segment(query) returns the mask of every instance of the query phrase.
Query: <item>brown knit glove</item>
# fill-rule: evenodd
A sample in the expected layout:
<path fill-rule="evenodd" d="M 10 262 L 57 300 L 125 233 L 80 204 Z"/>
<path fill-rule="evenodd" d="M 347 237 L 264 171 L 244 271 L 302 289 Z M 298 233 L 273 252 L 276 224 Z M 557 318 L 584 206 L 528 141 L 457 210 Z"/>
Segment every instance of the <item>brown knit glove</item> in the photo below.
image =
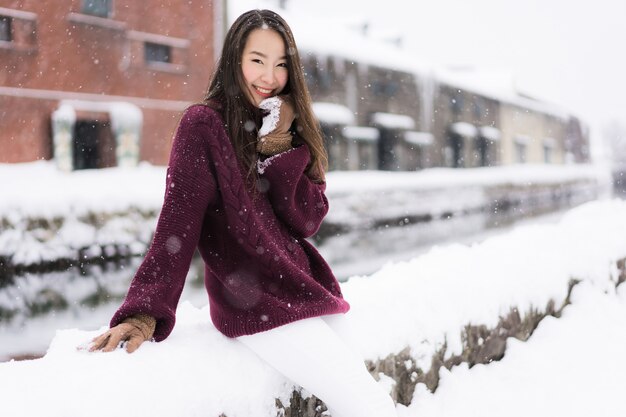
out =
<path fill-rule="evenodd" d="M 292 134 L 289 130 L 295 118 L 293 106 L 290 97 L 286 95 L 273 97 L 263 100 L 258 107 L 270 113 L 264 117 L 262 125 L 258 135 L 257 148 L 257 152 L 268 157 L 291 149 Z"/>
<path fill-rule="evenodd" d="M 151 339 L 153 335 L 156 325 L 156 320 L 151 316 L 144 314 L 138 314 L 127 318 L 121 323 L 99 336 L 92 340 L 92 345 L 89 349 L 89 351 L 101 350 L 105 352 L 109 352 L 115 350 L 121 341 L 126 341 L 126 349 L 128 353 L 134 352 L 143 342 Z"/>

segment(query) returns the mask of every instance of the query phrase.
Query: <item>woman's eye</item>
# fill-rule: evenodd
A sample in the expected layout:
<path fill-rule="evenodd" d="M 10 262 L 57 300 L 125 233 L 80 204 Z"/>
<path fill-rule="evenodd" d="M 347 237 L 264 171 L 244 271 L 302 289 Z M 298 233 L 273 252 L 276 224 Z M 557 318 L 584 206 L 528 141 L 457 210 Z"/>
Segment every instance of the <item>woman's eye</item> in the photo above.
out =
<path fill-rule="evenodd" d="M 281 63 L 277 65 L 280 67 L 287 68 L 287 63 Z"/>
<path fill-rule="evenodd" d="M 252 59 L 252 63 L 253 62 L 257 63 L 262 64 L 262 61 L 259 59 Z"/>

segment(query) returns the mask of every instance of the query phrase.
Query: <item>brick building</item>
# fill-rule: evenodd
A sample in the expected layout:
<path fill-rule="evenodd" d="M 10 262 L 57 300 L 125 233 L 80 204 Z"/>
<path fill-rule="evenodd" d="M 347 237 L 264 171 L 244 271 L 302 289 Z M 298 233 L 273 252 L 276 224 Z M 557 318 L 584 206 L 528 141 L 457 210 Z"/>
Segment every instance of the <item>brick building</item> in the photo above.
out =
<path fill-rule="evenodd" d="M 0 138 L 0 162 L 20 162 L 54 158 L 62 169 L 94 168 L 118 165 L 134 165 L 139 159 L 159 164 L 167 163 L 171 139 L 181 111 L 192 102 L 202 99 L 223 37 L 223 1 L 162 0 L 153 4 L 129 0 L 0 0 Z"/>

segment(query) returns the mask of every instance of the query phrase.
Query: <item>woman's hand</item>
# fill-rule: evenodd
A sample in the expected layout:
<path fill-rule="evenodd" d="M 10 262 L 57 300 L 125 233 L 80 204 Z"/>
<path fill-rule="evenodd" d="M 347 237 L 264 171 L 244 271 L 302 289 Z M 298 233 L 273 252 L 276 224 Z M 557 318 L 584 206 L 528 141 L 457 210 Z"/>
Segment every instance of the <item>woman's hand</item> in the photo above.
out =
<path fill-rule="evenodd" d="M 99 336 L 92 340 L 92 344 L 88 351 L 92 352 L 98 350 L 105 352 L 114 351 L 121 342 L 126 342 L 125 348 L 129 354 L 138 349 L 143 342 L 151 339 L 155 329 L 156 321 L 153 317 L 143 314 L 138 314 L 126 319 L 121 323 Z"/>
<path fill-rule="evenodd" d="M 266 156 L 274 155 L 285 151 L 291 149 L 292 134 L 289 130 L 295 118 L 294 108 L 288 95 L 271 97 L 262 101 L 258 107 L 269 112 L 263 119 L 263 123 L 259 132 L 256 151 Z"/>

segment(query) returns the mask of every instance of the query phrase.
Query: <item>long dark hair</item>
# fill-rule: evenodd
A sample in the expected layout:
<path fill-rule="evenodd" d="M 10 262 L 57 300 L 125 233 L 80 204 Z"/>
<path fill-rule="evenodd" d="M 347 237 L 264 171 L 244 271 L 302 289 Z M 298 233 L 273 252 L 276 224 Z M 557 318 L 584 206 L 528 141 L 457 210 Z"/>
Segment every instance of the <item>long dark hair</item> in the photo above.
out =
<path fill-rule="evenodd" d="M 204 102 L 221 113 L 237 156 L 244 167 L 248 169 L 248 176 L 257 179 L 256 168 L 257 154 L 256 149 L 257 133 L 262 117 L 261 112 L 247 97 L 244 89 L 245 83 L 241 67 L 241 62 L 244 48 L 249 35 L 255 29 L 272 29 L 282 37 L 287 55 L 288 81 L 281 94 L 290 94 L 296 116 L 295 122 L 297 139 L 308 144 L 311 156 L 311 161 L 305 173 L 315 182 L 322 182 L 326 179 L 324 173 L 328 166 L 328 158 L 319 124 L 312 110 L 311 101 L 299 55 L 291 29 L 281 16 L 271 10 L 251 10 L 241 15 L 232 25 L 226 35 L 221 56 L 212 77 Z"/>

